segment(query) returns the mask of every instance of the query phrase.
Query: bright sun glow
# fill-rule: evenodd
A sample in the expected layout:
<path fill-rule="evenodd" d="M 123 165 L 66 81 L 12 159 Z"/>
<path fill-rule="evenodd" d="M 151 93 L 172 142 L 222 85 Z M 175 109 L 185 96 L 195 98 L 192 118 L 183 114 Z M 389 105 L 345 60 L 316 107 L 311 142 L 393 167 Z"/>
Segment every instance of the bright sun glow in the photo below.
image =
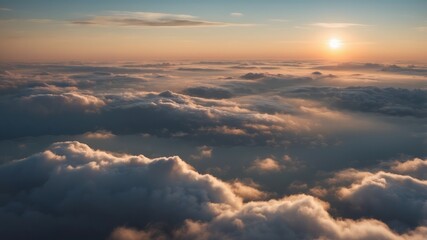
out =
<path fill-rule="evenodd" d="M 329 47 L 332 49 L 338 49 L 342 47 L 342 43 L 340 39 L 333 38 L 329 40 Z"/>

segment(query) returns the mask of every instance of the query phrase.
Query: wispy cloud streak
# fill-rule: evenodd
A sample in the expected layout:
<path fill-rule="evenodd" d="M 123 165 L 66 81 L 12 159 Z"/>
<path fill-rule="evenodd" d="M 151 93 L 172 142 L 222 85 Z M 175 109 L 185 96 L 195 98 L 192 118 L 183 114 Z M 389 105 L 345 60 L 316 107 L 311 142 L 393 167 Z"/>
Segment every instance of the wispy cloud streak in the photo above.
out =
<path fill-rule="evenodd" d="M 164 13 L 146 12 L 113 12 L 113 14 L 109 15 L 96 16 L 91 18 L 81 19 L 71 21 L 72 24 L 83 25 L 107 25 L 114 26 L 159 27 L 183 27 L 206 26 L 220 26 L 241 25 L 231 23 L 211 21 L 201 19 L 197 17 L 191 15 L 175 14 Z"/>
<path fill-rule="evenodd" d="M 324 22 L 316 22 L 318 23 L 313 23 L 309 25 L 318 27 L 327 28 L 341 28 L 358 27 L 365 27 L 369 25 L 355 23 L 337 22 L 332 22 L 328 23 Z"/>

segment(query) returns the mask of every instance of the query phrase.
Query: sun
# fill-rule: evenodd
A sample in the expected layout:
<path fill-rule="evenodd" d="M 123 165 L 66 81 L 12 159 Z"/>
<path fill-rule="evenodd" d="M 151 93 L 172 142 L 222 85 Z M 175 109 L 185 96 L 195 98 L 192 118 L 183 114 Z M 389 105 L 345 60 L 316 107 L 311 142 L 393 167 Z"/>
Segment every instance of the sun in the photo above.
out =
<path fill-rule="evenodd" d="M 331 38 L 331 40 L 330 38 L 328 44 L 330 48 L 336 50 L 334 49 L 338 49 L 342 47 L 342 41 L 339 39 L 335 38 Z"/>

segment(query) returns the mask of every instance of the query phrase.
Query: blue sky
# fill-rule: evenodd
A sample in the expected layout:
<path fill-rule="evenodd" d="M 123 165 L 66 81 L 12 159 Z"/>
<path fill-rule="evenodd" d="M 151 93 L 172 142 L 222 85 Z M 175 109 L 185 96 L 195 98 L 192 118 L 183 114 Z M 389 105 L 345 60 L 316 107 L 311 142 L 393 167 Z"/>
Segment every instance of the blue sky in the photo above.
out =
<path fill-rule="evenodd" d="M 23 17 L 46 17 L 62 19 L 82 15 L 114 10 L 119 11 L 144 11 L 178 13 L 192 14 L 197 16 L 213 18 L 228 17 L 229 12 L 242 12 L 250 20 L 261 20 L 264 18 L 278 17 L 289 18 L 297 21 L 322 19 L 332 21 L 353 19 L 355 20 L 376 21 L 380 22 L 386 20 L 389 25 L 391 20 L 396 23 L 403 22 L 413 22 L 426 20 L 425 10 L 427 7 L 427 2 L 422 0 L 404 1 L 400 0 L 356 1 L 337 0 L 315 1 L 310 0 L 290 1 L 271 0 L 263 1 L 245 0 L 223 1 L 225 0 L 213 1 L 181 0 L 182 1 L 146 1 L 142 0 L 112 1 L 108 0 L 104 1 L 83 0 L 69 1 L 52 1 L 43 0 L 39 1 L 0 1 L 0 6 L 14 10 L 7 14 L 2 14 L 3 19 L 7 15 Z"/>

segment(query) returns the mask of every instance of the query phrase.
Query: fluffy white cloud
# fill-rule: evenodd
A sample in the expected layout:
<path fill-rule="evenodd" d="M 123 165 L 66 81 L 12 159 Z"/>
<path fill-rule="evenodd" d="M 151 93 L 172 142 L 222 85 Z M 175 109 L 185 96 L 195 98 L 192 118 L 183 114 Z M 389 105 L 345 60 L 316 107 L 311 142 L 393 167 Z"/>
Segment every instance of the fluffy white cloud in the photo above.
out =
<path fill-rule="evenodd" d="M 248 169 L 251 170 L 263 172 L 273 172 L 280 171 L 282 168 L 280 164 L 275 160 L 271 158 L 267 158 L 263 159 L 257 159 L 253 162 L 251 167 Z"/>
<path fill-rule="evenodd" d="M 389 222 L 397 222 L 412 226 L 416 226 L 420 224 L 427 224 L 427 181 L 414 178 L 410 176 L 397 174 L 382 171 L 375 173 L 365 173 L 363 177 L 356 181 L 348 187 L 344 187 L 340 189 L 339 194 L 342 199 L 349 202 L 356 213 L 366 216 L 372 216 L 378 219 Z"/>
<path fill-rule="evenodd" d="M 252 181 L 249 180 L 245 181 L 241 181 L 236 179 L 230 182 L 230 186 L 234 193 L 238 196 L 239 196 L 245 200 L 259 200 L 264 199 L 269 196 L 269 194 L 258 189 L 260 186 Z"/>
<path fill-rule="evenodd" d="M 72 111 L 79 112 L 93 112 L 98 110 L 105 105 L 104 101 L 94 96 L 90 95 L 86 95 L 78 93 L 64 93 L 60 94 L 41 94 L 26 96 L 20 100 L 23 108 L 28 107 L 28 110 L 40 115 L 49 114 L 60 113 Z"/>
<path fill-rule="evenodd" d="M 77 142 L 61 142 L 54 144 L 45 151 L 21 160 L 17 160 L 0 166 L 0 220 L 2 224 L 0 235 L 6 238 L 23 239 L 29 237 L 47 239 L 84 239 L 105 238 L 110 235 L 111 239 L 256 239 L 264 238 L 273 239 L 420 239 L 427 231 L 425 227 L 420 227 L 401 235 L 393 231 L 382 222 L 374 219 L 353 220 L 349 219 L 336 219 L 328 213 L 328 203 L 307 195 L 294 195 L 275 200 L 243 202 L 241 196 L 245 198 L 267 196 L 254 187 L 238 181 L 227 183 L 207 174 L 200 174 L 178 157 L 165 157 L 150 159 L 141 155 L 136 156 L 110 153 L 92 149 L 87 145 Z M 372 175 L 370 179 L 354 185 L 347 189 L 343 196 L 347 198 L 361 192 L 365 185 L 385 185 L 384 180 L 378 180 Z M 402 179 L 392 175 L 381 173 L 381 177 L 391 182 L 404 182 L 409 189 L 417 184 L 417 191 L 423 194 L 424 182 L 408 178 Z M 403 187 L 397 187 L 398 191 L 403 191 Z"/>
<path fill-rule="evenodd" d="M 184 226 L 173 233 L 171 238 L 176 239 L 196 239 L 200 240 L 217 239 L 272 239 L 270 240 L 278 239 L 350 239 L 354 240 L 358 239 L 363 240 L 369 239 L 398 240 L 411 239 L 415 240 L 422 239 L 425 235 L 427 231 L 427 227 L 420 227 L 406 234 L 400 235 L 392 231 L 383 223 L 379 221 L 370 219 L 365 219 L 356 221 L 347 219 L 334 219 L 327 211 L 328 207 L 326 203 L 307 195 L 296 195 L 276 200 L 256 202 L 251 202 L 244 205 L 236 211 L 224 211 L 216 217 L 211 222 L 206 222 L 187 220 Z M 147 235 L 153 239 L 161 239 L 166 237 L 164 236 L 155 235 L 156 231 L 151 230 L 143 231 L 120 228 L 113 232 L 114 239 L 146 239 Z"/>
<path fill-rule="evenodd" d="M 180 223 L 186 219 L 208 220 L 217 214 L 216 211 L 240 207 L 242 203 L 240 198 L 236 196 L 227 184 L 209 175 L 201 175 L 178 157 L 174 157 L 150 159 L 143 156 L 118 155 L 92 149 L 86 145 L 78 142 L 63 142 L 54 144 L 44 152 L 0 166 L 0 220 L 3 224 L 0 230 L 0 235 L 6 238 L 23 239 L 29 236 L 36 238 L 64 239 L 99 238 L 104 237 L 117 226 L 131 226 L 143 228 L 148 224 L 158 222 L 172 226 Z M 21 231 L 23 226 L 29 229 Z"/>
<path fill-rule="evenodd" d="M 414 158 L 414 159 L 406 161 L 401 162 L 397 161 L 392 164 L 391 169 L 392 171 L 401 174 L 410 175 L 410 176 L 425 180 L 427 180 L 427 159 Z"/>
<path fill-rule="evenodd" d="M 427 91 L 422 89 L 412 89 L 394 88 L 390 87 L 386 88 L 382 88 L 369 86 L 360 86 L 356 87 L 339 88 L 333 87 L 304 87 L 282 92 L 284 96 L 294 96 L 304 98 L 312 99 L 324 102 L 338 109 L 381 114 L 396 116 L 410 116 L 424 118 L 427 116 Z"/>
<path fill-rule="evenodd" d="M 415 158 L 407 161 L 395 161 L 391 163 L 383 163 L 370 170 L 347 169 L 336 173 L 324 183 L 320 183 L 315 187 L 310 190 L 313 194 L 338 204 L 338 210 L 342 215 L 356 217 L 364 217 L 369 216 L 382 221 L 398 229 L 412 228 L 421 225 L 427 225 L 427 182 L 424 177 L 425 161 L 419 158 Z"/>

